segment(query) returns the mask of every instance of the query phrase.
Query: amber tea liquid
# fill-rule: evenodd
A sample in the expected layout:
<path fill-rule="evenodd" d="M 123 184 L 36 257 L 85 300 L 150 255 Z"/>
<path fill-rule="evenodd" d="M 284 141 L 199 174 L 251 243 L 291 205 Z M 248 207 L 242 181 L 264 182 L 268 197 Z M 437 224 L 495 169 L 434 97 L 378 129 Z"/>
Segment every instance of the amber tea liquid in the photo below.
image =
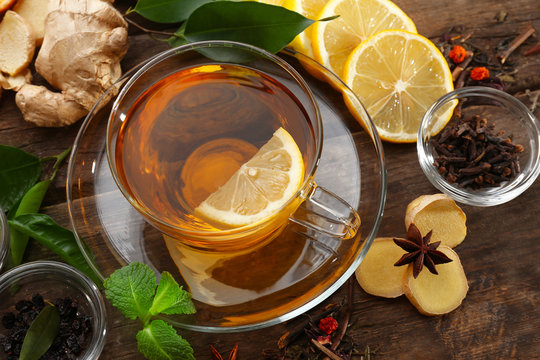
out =
<path fill-rule="evenodd" d="M 315 147 L 313 130 L 305 109 L 296 96 L 281 82 L 257 70 L 243 66 L 226 64 L 207 64 L 201 66 L 184 69 L 162 79 L 145 91 L 129 110 L 118 134 L 115 154 L 118 176 L 129 194 L 138 204 L 143 211 L 160 220 L 184 229 L 203 230 L 218 230 L 193 214 L 193 209 L 228 180 L 237 169 L 251 158 L 279 127 L 284 127 L 294 138 L 303 154 L 305 164 L 310 163 L 315 155 Z"/>

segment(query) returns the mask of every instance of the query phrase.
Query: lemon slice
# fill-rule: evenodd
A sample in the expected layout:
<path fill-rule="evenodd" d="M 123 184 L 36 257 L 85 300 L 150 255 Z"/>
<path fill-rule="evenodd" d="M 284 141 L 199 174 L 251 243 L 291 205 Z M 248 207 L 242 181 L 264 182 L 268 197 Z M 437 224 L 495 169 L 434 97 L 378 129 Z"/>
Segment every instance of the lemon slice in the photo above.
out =
<path fill-rule="evenodd" d="M 312 20 L 318 20 L 318 15 L 328 0 L 286 0 L 283 6 L 290 10 L 294 11 Z M 311 37 L 314 25 L 311 25 L 298 35 L 295 38 L 290 45 L 294 50 L 310 57 L 313 57 L 313 50 L 311 42 Z"/>
<path fill-rule="evenodd" d="M 273 215 L 292 198 L 302 184 L 304 173 L 304 165 L 302 155 L 292 136 L 284 128 L 279 128 L 268 142 L 262 146 L 256 154 L 247 162 L 240 167 L 227 182 L 200 204 L 195 210 L 195 214 L 210 222 L 227 227 L 237 227 L 255 223 Z"/>
<path fill-rule="evenodd" d="M 353 91 L 366 108 L 383 140 L 395 142 L 415 142 L 421 120 L 428 107 L 443 95 L 453 90 L 452 76 L 446 60 L 437 47 L 428 39 L 420 35 L 398 30 L 386 30 L 378 33 L 362 43 L 351 53 L 345 65 L 343 80 Z M 456 103 L 452 103 L 442 112 L 437 124 L 434 128 L 435 133 L 439 132 L 450 119 Z"/>
<path fill-rule="evenodd" d="M 318 20 L 339 14 L 335 20 L 314 23 L 311 37 L 314 55 L 315 59 L 341 77 L 343 73 L 343 66 L 350 52 L 362 41 L 380 31 L 390 29 L 400 29 L 416 33 L 416 28 L 414 23 L 402 10 L 389 0 L 330 0 L 317 16 Z"/>

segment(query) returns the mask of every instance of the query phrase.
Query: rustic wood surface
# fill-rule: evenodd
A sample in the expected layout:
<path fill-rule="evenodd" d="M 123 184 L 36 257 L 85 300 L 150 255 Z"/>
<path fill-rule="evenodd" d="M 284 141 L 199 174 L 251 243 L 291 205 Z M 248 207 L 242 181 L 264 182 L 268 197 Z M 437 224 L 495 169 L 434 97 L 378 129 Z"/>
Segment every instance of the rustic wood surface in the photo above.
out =
<path fill-rule="evenodd" d="M 540 181 L 537 180 L 522 196 L 506 204 L 489 208 L 462 207 L 467 215 L 468 235 L 463 244 L 456 248 L 467 275 L 470 289 L 462 305 L 446 316 L 428 317 L 420 315 L 404 296 L 394 299 L 382 299 L 365 294 L 354 281 L 354 300 L 351 325 L 347 333 L 361 352 L 369 345 L 372 359 L 529 359 L 540 358 L 540 267 L 537 262 L 540 251 L 540 223 L 538 216 L 540 197 Z M 523 26 L 530 24 L 536 29 L 536 37 L 531 38 L 511 55 L 510 60 L 518 71 L 506 90 L 530 106 L 540 91 L 540 55 L 523 56 L 524 52 L 540 41 L 540 3 L 536 0 L 479 0 L 475 1 L 417 0 L 394 0 L 416 23 L 419 33 L 434 40 L 454 26 L 462 25 L 465 33 L 472 31 L 475 45 L 490 52 L 504 39 L 518 35 Z M 418 164 L 415 146 L 384 143 L 388 175 L 388 193 L 384 216 L 378 236 L 394 236 L 404 233 L 403 216 L 407 203 L 419 195 L 437 192 L 423 174 Z M 14 102 L 14 93 L 5 91 L 0 101 L 0 143 L 19 147 L 41 157 L 56 154 L 72 145 L 81 122 L 66 128 L 39 128 L 25 122 Z M 238 359 L 262 359 L 261 350 L 267 348 L 276 349 L 276 342 L 283 333 L 299 322 L 298 318 L 283 324 L 251 332 L 224 334 L 213 334 L 179 331 L 192 343 L 198 360 L 212 359 L 209 344 L 220 350 L 225 358 L 237 342 L 239 346 Z M 138 324 L 124 319 L 118 311 L 109 306 L 108 313 L 110 318 L 106 344 L 101 359 L 142 359 L 134 341 Z M 65 165 L 45 198 L 43 211 L 65 226 L 69 226 L 65 188 L 67 169 Z M 165 44 L 157 42 L 145 34 L 131 29 L 130 48 L 122 64 L 124 69 L 129 69 L 140 61 L 166 48 Z M 27 260 L 55 258 L 49 251 L 32 245 Z M 342 302 L 348 295 L 345 285 L 327 301 Z M 508 13 L 504 22 L 496 22 L 501 11 Z M 117 2 L 118 7 L 126 9 L 129 1 Z M 536 107 L 535 115 L 540 118 L 540 107 Z"/>

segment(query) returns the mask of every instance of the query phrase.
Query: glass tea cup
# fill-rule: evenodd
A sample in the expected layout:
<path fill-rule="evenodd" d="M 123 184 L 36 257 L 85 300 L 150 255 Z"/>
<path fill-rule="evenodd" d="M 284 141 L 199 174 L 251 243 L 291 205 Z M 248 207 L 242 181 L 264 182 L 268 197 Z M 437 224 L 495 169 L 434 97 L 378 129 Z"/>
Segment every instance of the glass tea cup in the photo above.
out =
<path fill-rule="evenodd" d="M 166 235 L 196 249 L 216 251 L 249 249 L 277 236 L 288 223 L 296 223 L 307 232 L 315 232 L 343 239 L 354 238 L 360 225 L 360 219 L 356 211 L 343 200 L 316 184 L 313 180 L 322 150 L 322 121 L 317 104 L 309 87 L 293 67 L 279 57 L 251 45 L 225 41 L 209 41 L 189 44 L 163 52 L 146 63 L 127 82 L 115 100 L 107 125 L 107 157 L 113 177 L 123 195 L 153 226 Z M 270 139 L 278 128 L 283 128 L 291 135 L 301 152 L 304 165 L 303 181 L 296 192 L 269 216 L 250 224 L 234 227 L 222 226 L 200 216 L 195 210 L 200 203 L 221 186 Z"/>

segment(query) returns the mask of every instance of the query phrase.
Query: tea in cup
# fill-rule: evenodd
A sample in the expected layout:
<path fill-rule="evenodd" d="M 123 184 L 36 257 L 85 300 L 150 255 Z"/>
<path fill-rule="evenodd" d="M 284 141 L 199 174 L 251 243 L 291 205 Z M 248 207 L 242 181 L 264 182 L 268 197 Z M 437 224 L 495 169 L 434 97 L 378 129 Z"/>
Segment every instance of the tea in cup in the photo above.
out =
<path fill-rule="evenodd" d="M 345 202 L 313 182 L 322 148 L 322 123 L 318 107 L 311 90 L 293 67 L 277 56 L 250 45 L 225 41 L 211 41 L 189 44 L 163 52 L 146 63 L 126 83 L 113 105 L 107 128 L 107 155 L 113 177 L 124 196 L 150 223 L 163 233 L 191 247 L 208 251 L 221 251 L 249 249 L 273 238 L 291 221 L 307 229 L 345 239 L 354 237 L 360 224 L 359 215 Z"/>

